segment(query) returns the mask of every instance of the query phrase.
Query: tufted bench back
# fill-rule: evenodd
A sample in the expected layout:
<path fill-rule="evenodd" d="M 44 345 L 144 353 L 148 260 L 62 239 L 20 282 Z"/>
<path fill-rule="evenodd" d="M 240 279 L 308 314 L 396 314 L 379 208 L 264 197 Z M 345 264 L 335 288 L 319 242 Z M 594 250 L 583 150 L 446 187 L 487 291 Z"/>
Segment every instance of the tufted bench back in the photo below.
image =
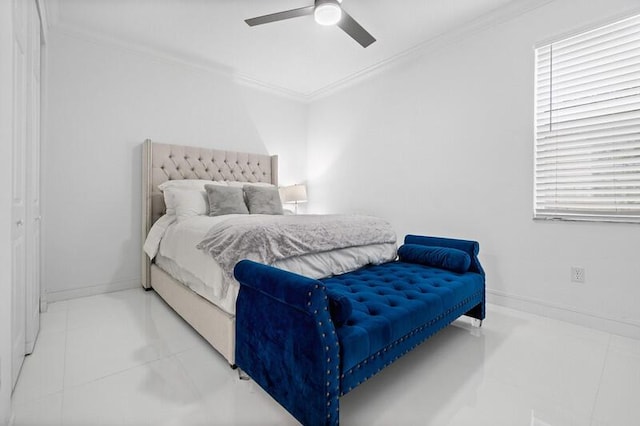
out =
<path fill-rule="evenodd" d="M 333 293 L 343 295 L 351 300 L 352 312 L 349 318 L 336 329 L 340 343 L 342 371 L 346 371 L 377 352 L 385 350 L 388 345 L 408 335 L 418 328 L 460 306 L 468 299 L 484 290 L 484 280 L 481 274 L 469 272 L 461 274 L 418 264 L 399 262 L 392 262 L 385 264 L 367 267 L 349 273 L 320 280 Z"/>

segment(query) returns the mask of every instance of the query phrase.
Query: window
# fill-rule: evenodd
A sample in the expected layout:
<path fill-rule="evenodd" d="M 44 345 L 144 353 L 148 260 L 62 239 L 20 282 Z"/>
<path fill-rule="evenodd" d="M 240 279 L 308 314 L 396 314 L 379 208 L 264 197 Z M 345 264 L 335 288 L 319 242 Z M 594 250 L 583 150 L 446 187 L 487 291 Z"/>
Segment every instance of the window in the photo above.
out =
<path fill-rule="evenodd" d="M 534 218 L 628 222 L 640 222 L 640 15 L 536 48 L 536 69 Z"/>

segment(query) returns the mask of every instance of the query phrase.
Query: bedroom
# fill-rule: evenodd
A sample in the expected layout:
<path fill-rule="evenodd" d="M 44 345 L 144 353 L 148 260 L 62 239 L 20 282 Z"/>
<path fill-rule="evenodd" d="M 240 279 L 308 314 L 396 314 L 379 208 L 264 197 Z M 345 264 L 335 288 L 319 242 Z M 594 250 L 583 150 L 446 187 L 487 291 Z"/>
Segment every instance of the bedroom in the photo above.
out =
<path fill-rule="evenodd" d="M 448 353 L 445 346 L 429 350 L 429 341 L 388 374 L 345 398 L 343 424 L 356 424 L 387 420 L 400 410 L 410 424 L 416 417 L 463 424 L 470 414 L 486 424 L 505 424 L 527 413 L 526 424 L 637 424 L 640 414 L 632 397 L 640 388 L 639 262 L 640 230 L 635 223 L 533 221 L 535 47 L 639 13 L 637 1 L 522 0 L 514 1 L 407 2 L 414 12 L 410 19 L 390 1 L 345 0 L 344 7 L 379 39 L 364 50 L 337 29 L 319 27 L 306 17 L 258 28 L 247 28 L 242 19 L 307 5 L 303 1 L 183 2 L 165 0 L 152 9 L 147 2 L 61 0 L 38 2 L 46 17 L 42 86 L 40 179 L 42 196 L 41 299 L 44 303 L 38 343 L 52 360 L 66 359 L 76 338 L 78 349 L 96 347 L 94 372 L 86 365 L 57 369 L 38 365 L 22 400 L 11 402 L 11 264 L 12 200 L 7 190 L 2 202 L 2 284 L 0 296 L 0 421 L 32 415 L 59 423 L 81 413 L 72 411 L 84 402 L 77 391 L 85 386 L 97 396 L 102 390 L 87 385 L 153 364 L 139 345 L 109 365 L 101 335 L 111 302 L 122 309 L 150 295 L 140 291 L 143 141 L 150 139 L 159 142 L 279 156 L 279 184 L 307 183 L 308 202 L 299 206 L 302 213 L 351 213 L 376 215 L 390 221 L 399 238 L 409 233 L 473 239 L 481 243 L 480 259 L 487 273 L 487 299 L 491 308 L 482 332 L 507 331 L 520 345 L 519 334 L 563 346 L 567 354 L 558 360 L 550 347 L 538 348 L 529 354 L 505 342 L 495 354 L 523 358 L 540 377 L 551 380 L 555 390 L 517 362 L 495 372 L 496 359 L 488 345 L 483 360 L 471 360 L 467 368 L 483 372 L 490 385 L 460 377 L 446 389 L 453 403 L 438 394 L 417 411 L 413 394 L 405 395 L 409 402 L 389 401 L 391 390 L 434 391 L 405 381 L 418 372 L 433 380 L 443 380 L 420 356 L 435 364 Z M 256 389 L 228 378 L 227 367 L 217 377 L 238 401 L 225 399 L 242 424 L 257 418 L 243 415 L 243 397 L 263 407 L 267 424 L 293 422 L 286 412 Z M 2 1 L 0 93 L 12 92 L 11 31 L 11 1 Z M 12 182 L 12 98 L 1 96 L 1 153 L 5 182 Z M 584 283 L 571 282 L 570 267 L 584 267 Z M 500 408 L 499 400 L 513 394 L 513 412 Z M 27 357 L 19 383 L 38 354 L 38 348 Z M 397 409 L 373 410 L 384 402 L 398 404 Z M 120 301 L 118 294 L 133 294 L 133 301 Z M 618 395 L 607 394 L 613 386 L 626 390 Z M 102 306 L 80 305 L 82 299 Z M 86 326 L 70 327 L 75 320 Z"/>

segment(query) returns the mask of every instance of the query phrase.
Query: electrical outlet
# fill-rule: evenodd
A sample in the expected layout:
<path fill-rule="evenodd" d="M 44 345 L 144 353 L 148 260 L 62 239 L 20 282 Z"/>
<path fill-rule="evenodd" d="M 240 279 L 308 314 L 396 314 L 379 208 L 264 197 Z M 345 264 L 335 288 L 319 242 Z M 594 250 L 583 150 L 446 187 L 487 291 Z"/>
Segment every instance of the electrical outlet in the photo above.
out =
<path fill-rule="evenodd" d="M 581 267 L 572 266 L 571 269 L 571 281 L 573 282 L 580 283 L 584 283 L 585 281 L 585 269 Z"/>

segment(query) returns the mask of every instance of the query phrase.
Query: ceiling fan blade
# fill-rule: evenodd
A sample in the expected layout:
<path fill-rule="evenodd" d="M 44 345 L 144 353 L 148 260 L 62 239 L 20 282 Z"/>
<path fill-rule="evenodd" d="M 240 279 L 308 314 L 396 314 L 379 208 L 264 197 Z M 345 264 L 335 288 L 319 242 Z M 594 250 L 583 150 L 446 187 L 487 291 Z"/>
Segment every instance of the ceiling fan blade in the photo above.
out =
<path fill-rule="evenodd" d="M 360 44 L 365 48 L 377 40 L 369 33 L 356 21 L 348 14 L 342 9 L 342 16 L 341 20 L 336 25 L 343 30 L 356 41 Z"/>
<path fill-rule="evenodd" d="M 312 6 L 305 7 L 271 14 L 253 18 L 244 20 L 250 26 L 254 26 L 293 18 L 308 15 L 313 15 L 315 7 L 313 4 Z"/>

